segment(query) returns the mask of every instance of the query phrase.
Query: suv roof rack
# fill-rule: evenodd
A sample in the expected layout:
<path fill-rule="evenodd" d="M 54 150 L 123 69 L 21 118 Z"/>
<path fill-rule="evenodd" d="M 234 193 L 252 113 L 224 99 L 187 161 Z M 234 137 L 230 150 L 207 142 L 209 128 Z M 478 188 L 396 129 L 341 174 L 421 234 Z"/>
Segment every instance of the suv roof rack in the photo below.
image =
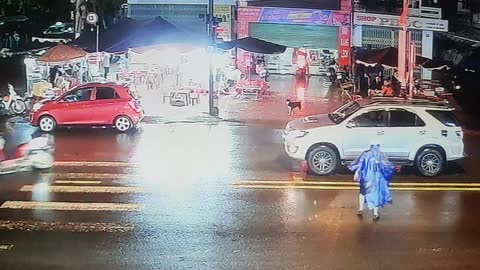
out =
<path fill-rule="evenodd" d="M 364 99 L 365 102 L 362 102 L 364 107 L 367 107 L 379 105 L 404 105 L 408 106 L 427 107 L 432 107 L 446 109 L 454 109 L 447 101 L 438 101 L 430 99 L 417 98 L 411 99 L 402 98 L 382 97 L 374 97 L 370 98 Z"/>

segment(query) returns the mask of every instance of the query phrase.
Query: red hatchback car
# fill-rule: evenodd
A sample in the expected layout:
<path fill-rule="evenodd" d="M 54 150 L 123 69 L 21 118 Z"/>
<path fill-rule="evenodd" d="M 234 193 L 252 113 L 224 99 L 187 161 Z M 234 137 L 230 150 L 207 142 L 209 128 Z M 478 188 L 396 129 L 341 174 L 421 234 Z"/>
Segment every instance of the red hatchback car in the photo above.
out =
<path fill-rule="evenodd" d="M 71 90 L 54 100 L 43 103 L 35 104 L 30 115 L 30 121 L 32 125 L 37 126 L 44 132 L 51 132 L 58 126 L 88 125 L 91 126 L 114 126 L 119 132 L 125 132 L 133 128 L 141 121 L 144 116 L 143 110 L 139 102 L 126 87 L 112 83 L 89 83 L 77 87 Z"/>

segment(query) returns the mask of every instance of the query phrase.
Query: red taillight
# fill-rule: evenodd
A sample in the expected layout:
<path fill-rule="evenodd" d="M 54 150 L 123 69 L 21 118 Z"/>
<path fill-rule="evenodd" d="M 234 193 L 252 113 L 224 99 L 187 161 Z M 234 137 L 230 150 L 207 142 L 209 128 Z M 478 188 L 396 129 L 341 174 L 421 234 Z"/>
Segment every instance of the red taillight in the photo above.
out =
<path fill-rule="evenodd" d="M 129 103 L 130 107 L 136 111 L 139 112 L 143 111 L 142 110 L 141 104 L 137 101 L 135 100 L 131 100 Z"/>

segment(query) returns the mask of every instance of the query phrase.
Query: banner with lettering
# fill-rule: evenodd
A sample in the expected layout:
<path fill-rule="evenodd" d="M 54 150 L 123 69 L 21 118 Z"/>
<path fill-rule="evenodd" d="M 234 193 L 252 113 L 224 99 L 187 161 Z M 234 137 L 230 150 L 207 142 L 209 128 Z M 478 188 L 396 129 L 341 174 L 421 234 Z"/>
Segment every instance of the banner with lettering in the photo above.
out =
<path fill-rule="evenodd" d="M 339 67 L 343 67 L 350 66 L 351 64 L 351 27 L 349 26 L 343 26 L 339 27 L 339 33 L 338 54 L 339 52 L 338 65 Z"/>

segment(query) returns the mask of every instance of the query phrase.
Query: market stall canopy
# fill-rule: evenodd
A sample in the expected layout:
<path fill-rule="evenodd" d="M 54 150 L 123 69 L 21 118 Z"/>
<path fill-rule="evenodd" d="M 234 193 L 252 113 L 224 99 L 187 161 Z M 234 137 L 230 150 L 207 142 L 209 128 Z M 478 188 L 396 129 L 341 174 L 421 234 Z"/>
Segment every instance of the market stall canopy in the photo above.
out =
<path fill-rule="evenodd" d="M 423 68 L 431 70 L 437 70 L 448 69 L 452 67 L 452 62 L 441 60 L 434 59 L 432 60 L 428 59 L 430 60 L 428 60 L 420 65 Z"/>
<path fill-rule="evenodd" d="M 387 68 L 398 68 L 398 49 L 393 47 L 388 47 L 388 48 L 377 50 L 373 50 L 362 55 L 357 55 L 356 63 L 364 65 L 368 67 L 373 67 L 379 65 L 381 65 Z M 424 63 L 430 59 L 419 56 L 416 56 L 416 65 L 420 65 Z"/>
<path fill-rule="evenodd" d="M 264 54 L 280 54 L 286 51 L 286 46 L 281 45 L 273 43 L 263 40 L 251 37 L 247 37 L 228 42 L 224 42 L 217 45 L 219 49 L 228 50 L 234 48 L 239 48 L 249 52 Z"/>
<path fill-rule="evenodd" d="M 87 53 L 81 49 L 72 46 L 60 44 L 56 46 L 49 49 L 45 54 L 40 57 L 39 57 L 38 61 L 46 62 L 51 63 L 60 62 L 64 62 L 73 60 L 84 57 L 88 54 Z"/>

